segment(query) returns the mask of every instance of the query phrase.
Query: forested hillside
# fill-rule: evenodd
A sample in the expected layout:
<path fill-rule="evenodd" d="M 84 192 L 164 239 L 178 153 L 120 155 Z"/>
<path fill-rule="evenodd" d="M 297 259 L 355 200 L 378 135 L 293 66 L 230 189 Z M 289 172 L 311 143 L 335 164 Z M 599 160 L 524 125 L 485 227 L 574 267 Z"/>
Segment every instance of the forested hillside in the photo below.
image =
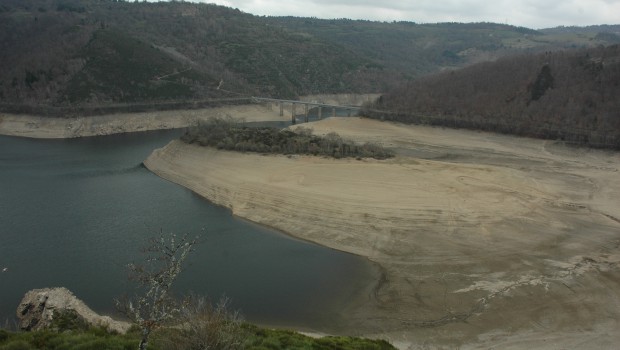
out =
<path fill-rule="evenodd" d="M 561 51 L 505 57 L 493 62 L 482 63 L 458 70 L 448 71 L 417 80 L 384 95 L 364 112 L 370 117 L 396 121 L 478 129 L 558 140 L 600 147 L 611 147 L 620 148 L 620 45 L 606 47 Z"/>
<path fill-rule="evenodd" d="M 214 98 L 232 98 L 240 96 L 259 95 L 286 97 L 319 92 L 348 92 L 380 90 L 384 87 L 378 78 L 380 72 L 371 61 L 336 45 L 299 35 L 263 22 L 260 18 L 221 6 L 187 3 L 134 3 L 106 0 L 5 0 L 0 5 L 0 97 L 4 103 L 62 105 L 123 103 Z"/>
<path fill-rule="evenodd" d="M 310 18 L 282 17 L 280 18 L 270 18 L 271 23 L 284 26 L 290 30 L 309 34 L 320 39 L 332 42 L 360 53 L 364 56 L 374 60 L 383 66 L 396 70 L 409 78 L 437 71 L 444 68 L 460 66 L 481 60 L 489 60 L 514 51 L 513 42 L 529 36 L 538 36 L 543 34 L 530 29 L 490 23 L 480 23 L 464 24 L 460 23 L 418 24 L 410 22 L 397 22 L 391 23 L 341 19 L 337 20 L 326 20 Z"/>
<path fill-rule="evenodd" d="M 180 2 L 130 2 L 118 0 L 1 0 L 0 5 L 0 109 L 7 111 L 45 113 L 56 107 L 80 108 L 84 111 L 106 111 L 115 106 L 126 108 L 140 104 L 162 108 L 196 105 L 196 101 L 222 101 L 255 95 L 289 98 L 307 94 L 330 93 L 382 92 L 413 78 L 426 74 L 488 60 L 523 50 L 542 50 L 574 46 L 588 47 L 617 41 L 617 26 L 599 27 L 595 29 L 545 33 L 524 28 L 488 23 L 466 24 L 417 24 L 409 22 L 381 22 L 282 17 L 258 17 L 230 8 L 202 3 Z"/>

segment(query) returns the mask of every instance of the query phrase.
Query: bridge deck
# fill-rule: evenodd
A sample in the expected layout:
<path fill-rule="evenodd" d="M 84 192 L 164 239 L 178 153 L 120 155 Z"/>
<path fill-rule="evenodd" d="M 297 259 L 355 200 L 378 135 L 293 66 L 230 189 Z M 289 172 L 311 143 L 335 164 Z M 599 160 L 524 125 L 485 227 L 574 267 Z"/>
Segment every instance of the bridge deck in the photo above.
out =
<path fill-rule="evenodd" d="M 253 100 L 258 101 L 273 102 L 284 103 L 299 104 L 303 104 L 311 106 L 321 107 L 336 108 L 358 110 L 362 108 L 362 106 L 340 105 L 335 105 L 322 103 L 302 101 L 298 100 L 292 100 L 278 99 L 270 98 L 256 97 L 252 97 Z"/>

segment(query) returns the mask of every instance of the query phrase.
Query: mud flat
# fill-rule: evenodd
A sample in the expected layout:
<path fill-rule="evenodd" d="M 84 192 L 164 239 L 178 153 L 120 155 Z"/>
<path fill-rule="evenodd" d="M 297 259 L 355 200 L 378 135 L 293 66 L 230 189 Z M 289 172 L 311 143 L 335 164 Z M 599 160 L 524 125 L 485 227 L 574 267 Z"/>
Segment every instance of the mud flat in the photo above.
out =
<path fill-rule="evenodd" d="M 615 348 L 620 340 L 620 230 L 620 153 L 573 148 L 545 141 L 474 132 L 393 124 L 356 118 L 334 118 L 307 125 L 319 133 L 336 132 L 353 140 L 379 142 L 397 150 L 398 157 L 388 160 L 340 160 L 300 156 L 268 156 L 217 151 L 174 141 L 153 153 L 144 164 L 154 172 L 232 210 L 234 214 L 320 244 L 367 257 L 381 266 L 384 272 L 372 291 L 350 301 L 342 322 L 333 332 L 382 337 L 403 349 L 423 347 L 502 348 Z"/>

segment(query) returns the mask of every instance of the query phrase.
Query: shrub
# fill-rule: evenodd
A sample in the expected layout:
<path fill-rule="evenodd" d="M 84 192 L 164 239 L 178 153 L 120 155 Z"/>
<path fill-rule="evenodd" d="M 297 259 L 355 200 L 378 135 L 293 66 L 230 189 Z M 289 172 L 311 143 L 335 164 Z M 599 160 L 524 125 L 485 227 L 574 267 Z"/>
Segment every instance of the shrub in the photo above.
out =
<path fill-rule="evenodd" d="M 247 331 L 242 328 L 241 318 L 237 312 L 233 312 L 228 309 L 228 299 L 222 298 L 215 306 L 203 297 L 189 297 L 182 309 L 178 327 L 165 330 L 156 342 L 163 348 L 173 350 L 199 350 L 204 349 L 235 350 L 244 348 L 244 342 L 247 337 Z"/>
<path fill-rule="evenodd" d="M 354 157 L 352 158 L 367 157 L 378 159 L 386 159 L 394 156 L 393 152 L 375 144 L 358 145 L 344 140 L 337 134 L 332 132 L 323 137 L 313 135 L 311 129 L 305 128 L 299 128 L 296 132 L 266 127 L 253 128 L 247 127 L 229 118 L 225 119 L 218 118 L 210 120 L 190 129 L 181 137 L 182 141 L 191 144 L 195 143 L 204 146 L 213 147 L 218 149 L 231 150 L 242 152 L 253 152 L 279 154 L 299 154 L 316 155 L 338 158 Z"/>
<path fill-rule="evenodd" d="M 53 320 L 50 328 L 56 331 L 61 332 L 69 330 L 85 330 L 89 329 L 88 323 L 73 310 L 65 310 L 61 311 L 54 311 L 53 316 Z"/>
<path fill-rule="evenodd" d="M 34 349 L 33 347 L 29 345 L 26 341 L 20 340 L 16 340 L 18 341 L 11 342 L 4 346 L 0 347 L 0 350 L 29 350 Z"/>
<path fill-rule="evenodd" d="M 249 334 L 245 344 L 247 350 L 263 350 L 267 349 L 272 350 L 284 349 L 311 350 L 357 350 L 361 349 L 368 350 L 394 350 L 395 348 L 386 341 L 349 337 L 342 337 L 332 336 L 316 339 L 288 330 L 281 330 L 265 329 L 250 325 L 244 325 Z"/>

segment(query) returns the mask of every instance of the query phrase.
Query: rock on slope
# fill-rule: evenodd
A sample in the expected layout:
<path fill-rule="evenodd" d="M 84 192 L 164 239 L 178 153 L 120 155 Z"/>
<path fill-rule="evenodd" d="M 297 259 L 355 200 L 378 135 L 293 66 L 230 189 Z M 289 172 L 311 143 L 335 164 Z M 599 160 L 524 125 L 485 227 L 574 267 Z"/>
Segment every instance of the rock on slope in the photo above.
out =
<path fill-rule="evenodd" d="M 82 301 L 77 298 L 65 287 L 55 288 L 35 289 L 26 293 L 17 309 L 17 316 L 19 319 L 19 327 L 23 330 L 38 330 L 47 328 L 51 326 L 55 312 L 69 311 L 73 311 L 87 323 L 93 326 L 101 326 L 113 331 L 124 333 L 132 326 L 126 322 L 118 321 L 114 320 L 108 316 L 101 316 L 93 311 Z"/>

